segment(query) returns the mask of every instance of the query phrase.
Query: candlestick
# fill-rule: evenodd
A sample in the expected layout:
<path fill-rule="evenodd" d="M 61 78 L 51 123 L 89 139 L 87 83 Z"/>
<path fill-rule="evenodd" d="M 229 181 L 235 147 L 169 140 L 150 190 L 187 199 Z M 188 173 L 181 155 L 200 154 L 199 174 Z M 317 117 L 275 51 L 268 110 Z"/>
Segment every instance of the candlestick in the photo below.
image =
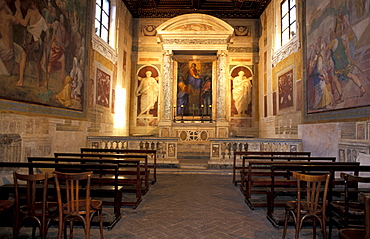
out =
<path fill-rule="evenodd" d="M 176 122 L 176 105 L 172 106 L 174 107 L 173 122 L 177 123 Z"/>
<path fill-rule="evenodd" d="M 182 105 L 180 106 L 182 110 L 181 111 L 181 123 L 184 123 L 183 116 L 183 112 L 184 108 L 183 110 L 184 106 L 185 105 Z"/>
<path fill-rule="evenodd" d="M 203 110 L 204 106 L 202 103 L 201 108 L 201 123 L 204 123 L 203 116 Z"/>
<path fill-rule="evenodd" d="M 210 113 L 210 123 L 214 122 L 212 120 L 212 108 L 211 110 L 212 106 L 213 105 L 209 105 Z"/>

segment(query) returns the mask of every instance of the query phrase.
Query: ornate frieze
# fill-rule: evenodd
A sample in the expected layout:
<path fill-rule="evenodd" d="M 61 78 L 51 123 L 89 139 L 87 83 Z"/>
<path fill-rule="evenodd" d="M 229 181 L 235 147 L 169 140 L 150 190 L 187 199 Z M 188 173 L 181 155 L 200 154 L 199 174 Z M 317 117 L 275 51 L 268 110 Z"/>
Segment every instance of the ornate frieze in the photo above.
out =
<path fill-rule="evenodd" d="M 225 39 L 164 39 L 163 43 L 166 44 L 203 44 L 209 44 L 207 45 L 214 44 L 227 44 L 227 40 Z"/>
<path fill-rule="evenodd" d="M 116 51 L 105 42 L 99 37 L 94 34 L 93 33 L 92 42 L 92 49 L 98 52 L 113 63 L 114 64 L 116 64 L 118 57 Z"/>
<path fill-rule="evenodd" d="M 234 53 L 248 53 L 259 52 L 259 48 L 257 47 L 229 47 L 228 50 L 229 52 Z"/>
<path fill-rule="evenodd" d="M 300 44 L 299 39 L 298 37 L 294 37 L 289 43 L 282 47 L 277 51 L 274 54 L 272 59 L 272 63 L 274 66 L 281 61 L 287 57 L 291 54 L 297 52 L 300 48 Z"/>

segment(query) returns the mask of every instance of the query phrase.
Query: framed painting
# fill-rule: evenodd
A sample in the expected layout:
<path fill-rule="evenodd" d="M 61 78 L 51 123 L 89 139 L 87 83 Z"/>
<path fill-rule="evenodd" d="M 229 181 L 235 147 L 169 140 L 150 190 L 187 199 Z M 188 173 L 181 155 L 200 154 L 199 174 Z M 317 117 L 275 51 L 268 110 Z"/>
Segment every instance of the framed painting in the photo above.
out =
<path fill-rule="evenodd" d="M 331 120 L 336 119 L 365 117 L 370 116 L 370 77 L 369 79 L 370 66 L 368 63 L 370 56 L 366 54 L 370 49 L 370 25 L 369 0 L 358 1 L 350 0 L 332 0 L 328 1 L 314 0 L 306 1 L 303 4 L 304 60 L 305 76 L 305 120 L 310 121 Z"/>
<path fill-rule="evenodd" d="M 213 63 L 210 61 L 178 61 L 177 92 L 177 101 L 175 105 L 177 106 L 176 115 L 191 116 L 207 116 L 211 115 L 212 111 L 212 67 Z"/>
<path fill-rule="evenodd" d="M 285 72 L 279 76 L 278 77 L 278 103 L 279 111 L 293 106 L 293 69 L 290 70 L 286 72 Z"/>
<path fill-rule="evenodd" d="M 90 7 L 89 0 L 70 0 L 66 1 L 58 0 L 41 1 L 23 0 L 3 1 L 1 22 L 3 23 L 0 32 L 1 37 L 0 48 L 0 107 L 2 108 L 39 113 L 43 113 L 81 117 L 85 107 L 85 97 L 86 93 L 85 80 L 87 83 L 87 71 L 89 67 L 85 65 L 88 61 L 86 42 L 90 37 Z"/>

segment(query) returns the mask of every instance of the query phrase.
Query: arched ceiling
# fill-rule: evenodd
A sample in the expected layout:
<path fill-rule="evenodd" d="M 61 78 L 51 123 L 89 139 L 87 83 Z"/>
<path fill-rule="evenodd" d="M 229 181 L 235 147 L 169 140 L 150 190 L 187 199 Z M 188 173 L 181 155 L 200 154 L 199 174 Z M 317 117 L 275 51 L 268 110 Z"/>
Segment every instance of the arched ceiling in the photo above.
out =
<path fill-rule="evenodd" d="M 271 0 L 122 0 L 130 11 L 134 18 L 170 18 L 184 14 L 195 13 L 207 14 L 215 17 L 222 18 L 258 19 L 262 13 L 267 7 Z"/>

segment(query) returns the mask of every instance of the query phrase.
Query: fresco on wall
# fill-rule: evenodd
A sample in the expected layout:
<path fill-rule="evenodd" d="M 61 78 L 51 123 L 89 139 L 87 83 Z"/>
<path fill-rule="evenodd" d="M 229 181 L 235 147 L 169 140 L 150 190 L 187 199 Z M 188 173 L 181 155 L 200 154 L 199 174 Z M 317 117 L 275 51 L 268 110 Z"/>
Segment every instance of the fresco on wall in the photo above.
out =
<path fill-rule="evenodd" d="M 177 106 L 177 115 L 190 116 L 204 116 L 211 115 L 212 109 L 212 62 L 187 61 L 185 62 L 178 62 L 177 99 L 176 108 Z"/>
<path fill-rule="evenodd" d="M 138 80 L 137 84 L 138 84 L 135 94 L 137 97 L 137 113 L 138 117 L 158 117 L 158 105 L 159 83 L 159 73 L 157 69 L 152 66 L 148 65 L 143 67 L 138 71 L 137 76 Z"/>
<path fill-rule="evenodd" d="M 40 104 L 60 108 L 64 108 L 82 111 L 84 99 L 85 69 L 86 56 L 85 47 L 85 36 L 87 36 L 87 1 L 75 0 L 66 1 L 62 0 L 37 1 L 33 0 L 18 0 L 12 1 L 0 0 L 0 20 L 1 24 L 0 31 L 0 98 L 20 102 Z"/>
<path fill-rule="evenodd" d="M 278 77 L 278 86 L 279 92 L 278 97 L 279 97 L 278 101 L 279 109 L 280 110 L 293 106 L 293 70 L 291 70 L 287 72 Z"/>
<path fill-rule="evenodd" d="M 231 116 L 236 117 L 241 117 L 252 116 L 252 78 L 253 74 L 249 68 L 244 66 L 238 66 L 233 68 L 230 74 L 232 99 L 231 106 Z"/>
<path fill-rule="evenodd" d="M 370 16 L 369 11 L 370 5 L 369 0 L 333 0 L 329 1 L 311 0 L 306 5 L 306 34 L 307 38 L 306 57 L 306 91 L 307 113 L 325 112 L 369 106 L 370 102 L 370 53 L 369 55 L 370 46 L 369 42 L 370 36 Z"/>
<path fill-rule="evenodd" d="M 111 77 L 109 74 L 98 68 L 96 68 L 96 104 L 109 108 L 110 102 L 110 91 L 111 81 Z"/>

